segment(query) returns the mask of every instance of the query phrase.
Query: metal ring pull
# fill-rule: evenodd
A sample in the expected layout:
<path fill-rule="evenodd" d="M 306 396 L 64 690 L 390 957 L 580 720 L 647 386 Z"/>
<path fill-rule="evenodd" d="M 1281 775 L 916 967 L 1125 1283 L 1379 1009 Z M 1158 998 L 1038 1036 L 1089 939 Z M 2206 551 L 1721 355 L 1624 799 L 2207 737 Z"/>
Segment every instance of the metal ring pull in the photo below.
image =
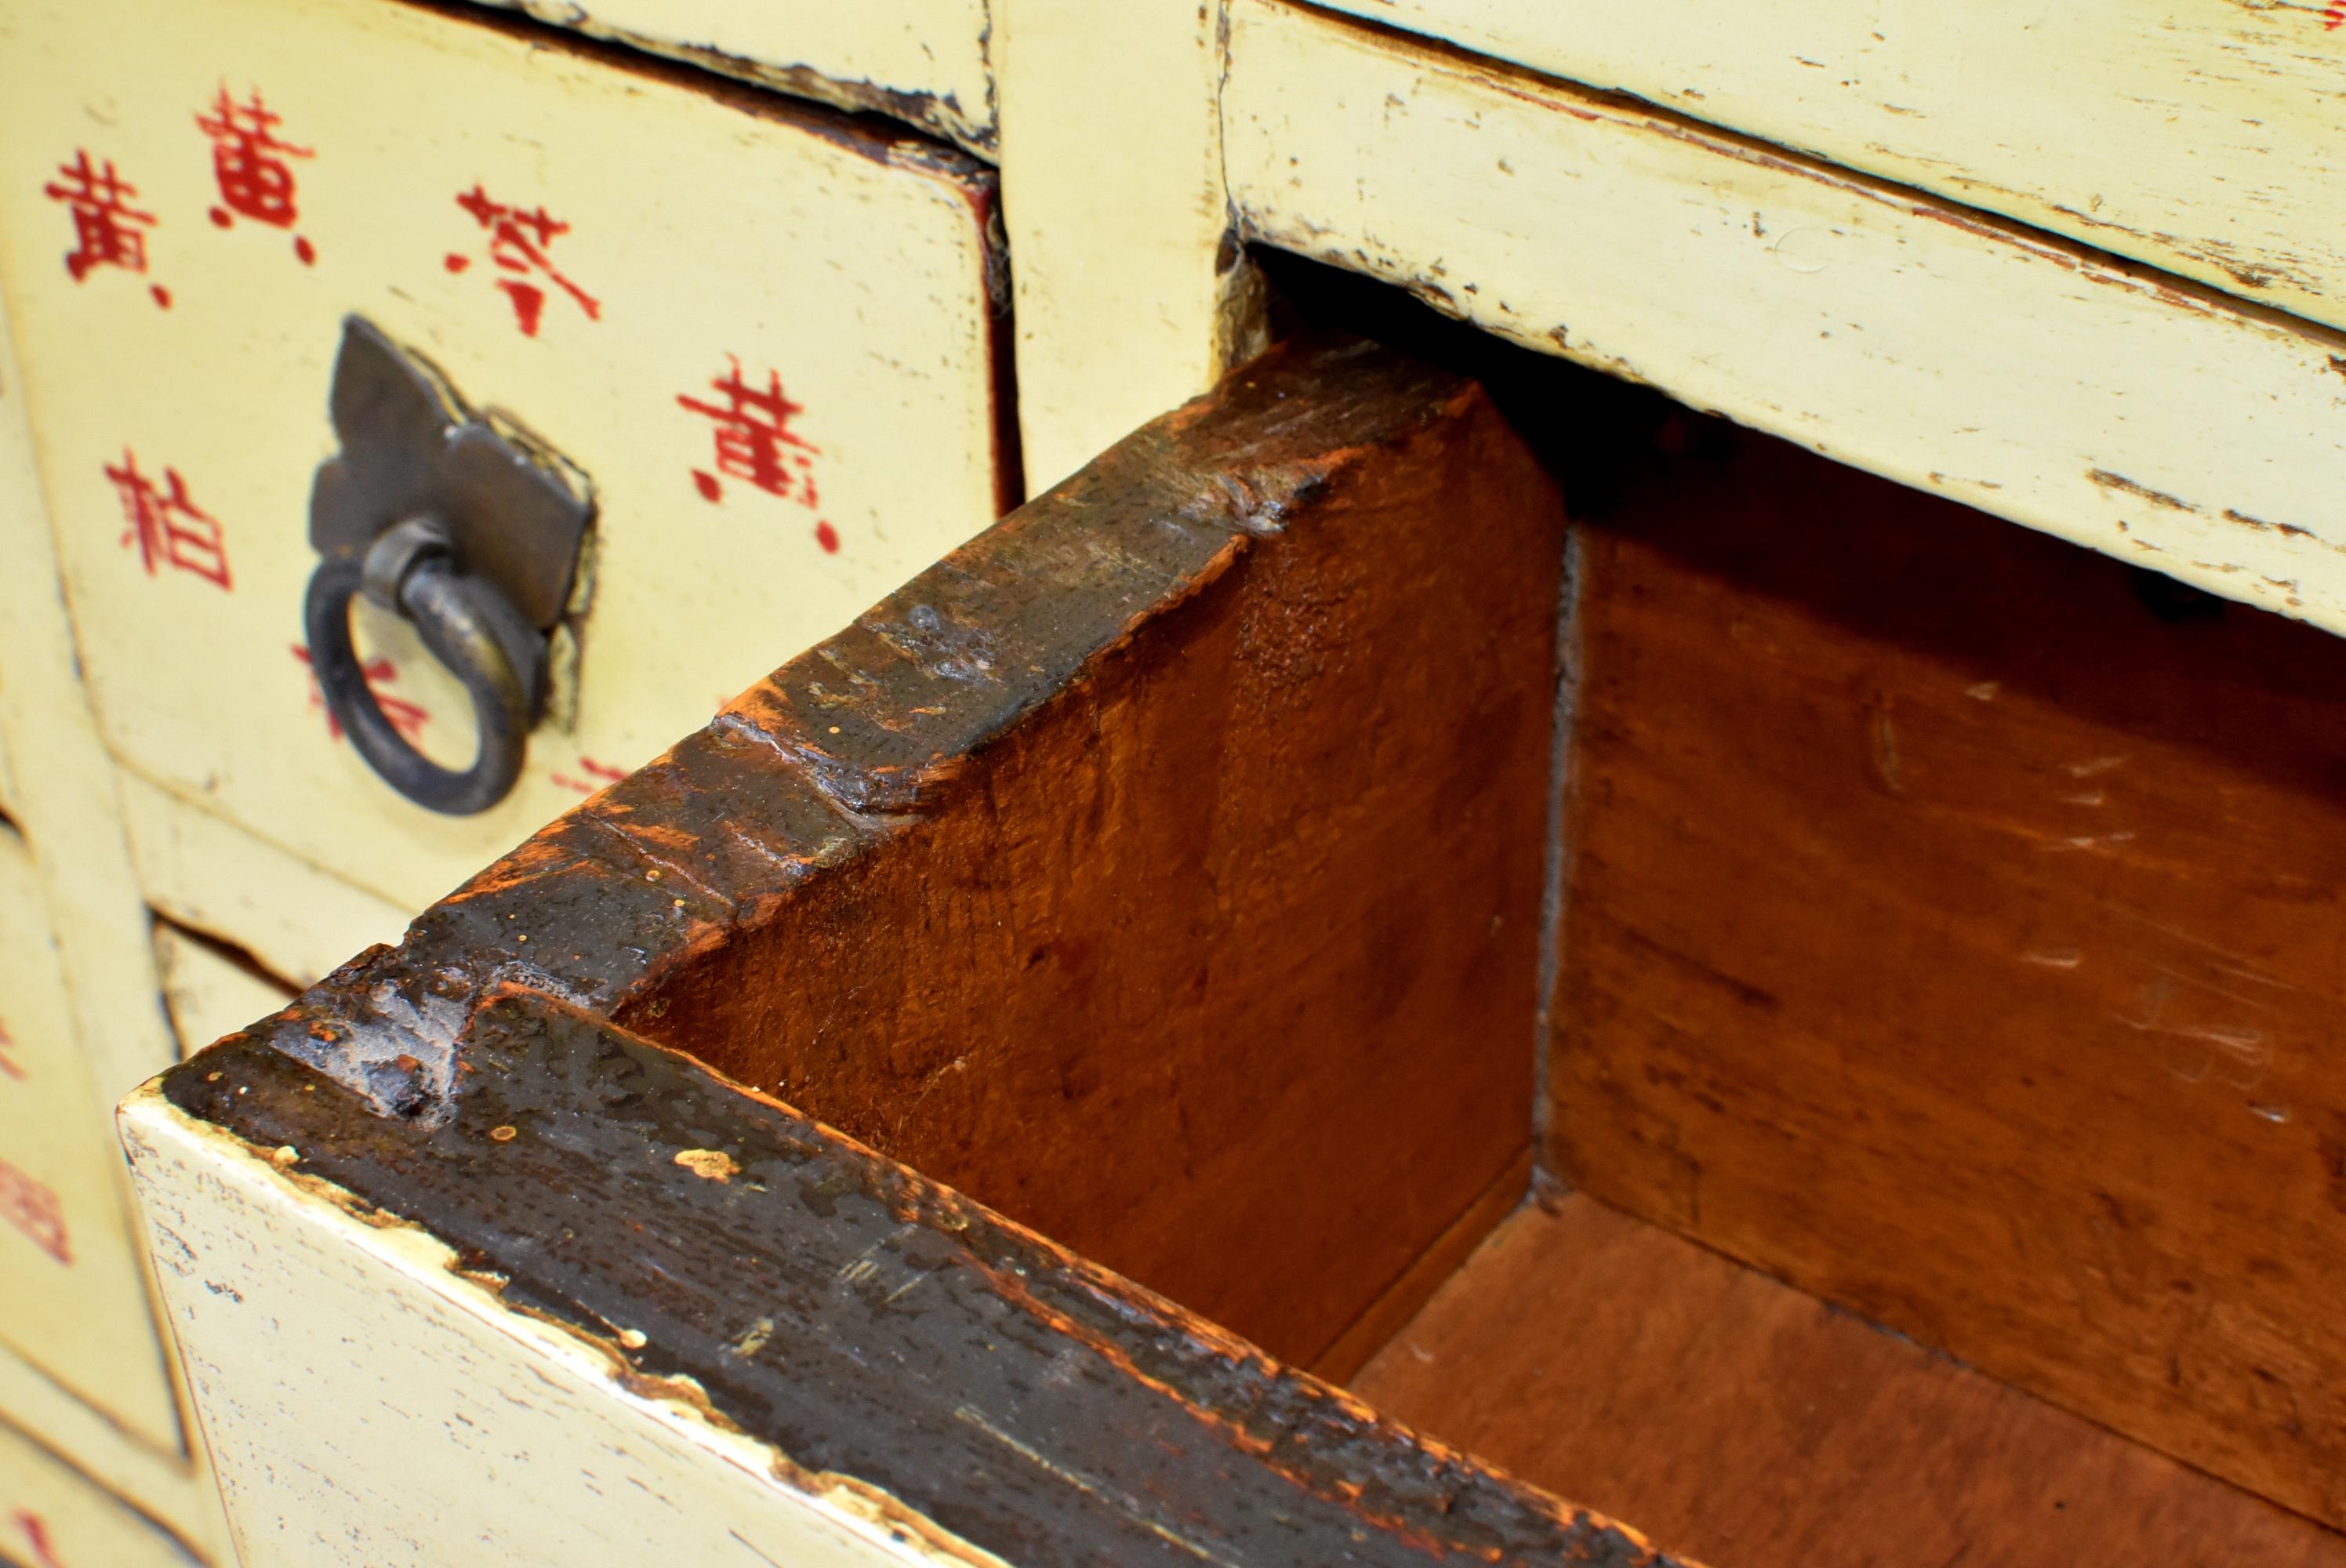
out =
<path fill-rule="evenodd" d="M 369 765 L 401 794 L 431 809 L 452 815 L 477 814 L 501 801 L 520 776 L 528 734 L 541 702 L 547 643 L 487 578 L 461 572 L 448 531 L 432 517 L 412 517 L 382 533 L 360 557 L 329 556 L 313 572 L 305 597 L 305 628 L 311 663 L 324 702 Z M 350 602 L 361 594 L 413 624 L 429 651 L 464 683 L 474 709 L 479 749 L 469 769 L 443 768 L 412 746 L 381 710 L 356 656 L 349 625 Z"/>

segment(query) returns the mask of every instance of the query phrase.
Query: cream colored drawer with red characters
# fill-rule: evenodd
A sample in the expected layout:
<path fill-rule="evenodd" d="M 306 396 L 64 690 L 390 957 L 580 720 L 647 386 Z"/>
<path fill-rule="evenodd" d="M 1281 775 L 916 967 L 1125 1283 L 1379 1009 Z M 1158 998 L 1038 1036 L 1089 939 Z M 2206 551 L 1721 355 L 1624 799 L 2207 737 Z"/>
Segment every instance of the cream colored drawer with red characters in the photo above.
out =
<path fill-rule="evenodd" d="M 363 0 L 0 0 L 0 259 L 89 689 L 117 760 L 171 796 L 409 909 L 653 753 L 790 649 L 814 642 L 994 517 L 1012 492 L 998 442 L 999 256 L 991 171 L 945 144 L 491 13 Z"/>
<path fill-rule="evenodd" d="M 178 1412 L 140 1264 L 126 1220 L 127 1185 L 104 1107 L 75 1042 L 65 984 L 30 854 L 15 833 L 0 828 L 0 1288 L 7 1298 L 0 1319 L 0 1344 L 152 1447 L 177 1454 L 182 1445 Z"/>

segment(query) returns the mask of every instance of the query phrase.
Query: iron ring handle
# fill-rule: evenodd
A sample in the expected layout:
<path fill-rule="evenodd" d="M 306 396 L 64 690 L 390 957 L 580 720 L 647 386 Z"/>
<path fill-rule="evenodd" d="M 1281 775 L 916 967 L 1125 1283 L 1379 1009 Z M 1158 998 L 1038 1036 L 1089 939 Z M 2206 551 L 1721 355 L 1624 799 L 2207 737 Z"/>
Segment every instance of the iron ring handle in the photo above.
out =
<path fill-rule="evenodd" d="M 487 579 L 458 572 L 444 532 L 428 519 L 409 519 L 377 537 L 362 557 L 333 556 L 321 561 L 310 580 L 305 598 L 305 629 L 311 666 L 325 704 L 367 763 L 391 786 L 416 804 L 444 814 L 470 816 L 502 801 L 518 779 L 536 708 L 544 642 Z M 382 711 L 368 684 L 352 643 L 349 620 L 350 602 L 361 593 L 393 609 L 415 626 L 426 647 L 465 686 L 474 711 L 479 748 L 471 767 L 462 771 L 442 767 L 411 746 Z"/>

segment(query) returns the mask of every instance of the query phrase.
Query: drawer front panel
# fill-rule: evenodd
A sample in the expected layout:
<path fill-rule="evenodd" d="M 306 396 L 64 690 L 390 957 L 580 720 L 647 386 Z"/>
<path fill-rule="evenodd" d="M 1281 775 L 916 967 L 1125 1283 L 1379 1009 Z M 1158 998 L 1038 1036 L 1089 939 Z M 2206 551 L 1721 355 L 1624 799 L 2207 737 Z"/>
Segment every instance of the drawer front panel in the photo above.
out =
<path fill-rule="evenodd" d="M 0 1424 L 0 1561 L 30 1568 L 195 1568 L 202 1561 L 175 1536 L 10 1426 Z"/>
<path fill-rule="evenodd" d="M 1719 0 L 1666 0 L 1660 6 L 1558 6 L 1534 0 L 1333 0 L 1333 6 L 1606 89 L 1619 89 L 1693 117 L 1952 197 L 2331 324 L 2346 324 L 2346 254 L 2331 218 L 2346 197 L 2346 163 L 2337 148 L 2346 39 L 2338 5 L 2257 5 L 2204 0 L 2161 7 L 2104 0 L 2067 5 L 1734 5 Z"/>
<path fill-rule="evenodd" d="M 296 994 L 290 987 L 255 966 L 250 958 L 159 918 L 154 925 L 154 947 L 166 1004 L 183 1057 L 283 1007 Z"/>
<path fill-rule="evenodd" d="M 181 1442 L 175 1403 L 123 1208 L 127 1193 L 107 1111 L 95 1094 L 73 1033 L 65 987 L 32 862 L 20 840 L 0 830 L 0 1279 L 8 1282 L 0 1312 L 0 1339 L 44 1372 L 155 1446 L 177 1451 Z"/>
<path fill-rule="evenodd" d="M 1863 468 L 2333 631 L 2346 630 L 2346 584 L 2338 508 L 2346 459 L 2337 415 L 2342 358 L 2333 335 L 1901 188 L 1696 127 L 1646 108 L 1271 0 L 1233 0 L 1224 113 L 1229 193 L 1253 238 L 1405 286 L 1443 310 L 1526 346 L 1579 361 Z"/>
<path fill-rule="evenodd" d="M 157 784 L 411 909 L 657 748 L 770 665 L 775 650 L 810 643 L 991 518 L 996 507 L 990 176 L 959 153 L 502 18 L 362 1 L 214 0 L 170 7 L 23 2 L 0 39 L 0 230 L 34 423 L 93 694 L 117 756 Z M 473 405 L 498 407 L 589 476 L 598 509 L 567 633 L 556 635 L 554 696 L 516 789 L 481 816 L 442 819 L 393 794 L 329 728 L 301 650 L 311 473 L 336 448 L 324 402 L 346 312 L 430 359 Z M 405 625 L 362 602 L 354 628 L 379 702 L 427 754 L 461 768 L 474 747 L 470 701 Z"/>

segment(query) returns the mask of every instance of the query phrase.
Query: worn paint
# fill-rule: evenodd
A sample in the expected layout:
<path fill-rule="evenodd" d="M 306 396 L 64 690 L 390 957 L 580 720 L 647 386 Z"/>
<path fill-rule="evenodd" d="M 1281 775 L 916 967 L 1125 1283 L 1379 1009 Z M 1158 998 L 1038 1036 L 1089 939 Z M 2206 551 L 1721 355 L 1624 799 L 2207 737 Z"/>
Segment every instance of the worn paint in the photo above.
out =
<path fill-rule="evenodd" d="M 997 0 L 1005 215 L 1015 271 L 1019 414 L 1027 477 L 1038 494 L 1162 411 L 1206 391 L 1229 369 L 1259 352 L 1265 341 L 1261 282 L 1233 240 L 1222 182 L 1218 99 L 1222 64 L 1219 5 L 1102 6 L 1094 0 Z"/>
<path fill-rule="evenodd" d="M 1576 359 L 1891 477 L 2154 567 L 2211 592 L 2346 631 L 2346 445 L 2332 331 L 1999 219 L 1625 101 L 1270 0 L 1235 0 L 1222 132 L 1231 197 L 1251 237 L 1402 285 L 1438 308 L 1525 345 Z"/>
<path fill-rule="evenodd" d="M 892 117 L 954 141 L 974 153 L 991 157 L 996 141 L 992 0 L 892 0 L 885 6 L 840 6 L 811 0 L 486 0 L 525 11 L 542 21 L 666 56 L 799 97 Z"/>
<path fill-rule="evenodd" d="M 1466 1557 L 1617 1565 L 1664 1563 L 1636 1534 L 1483 1471 L 1469 1459 L 1383 1423 L 1366 1407 L 763 1097 L 741 1091 L 678 1055 L 539 999 L 510 993 L 475 1012 L 464 1045 L 470 1074 L 444 1117 L 381 1116 L 341 1085 L 250 1038 L 230 1041 L 183 1069 L 128 1113 L 131 1148 L 156 1221 L 189 1247 L 168 1284 L 213 1422 L 250 1568 L 252 1542 L 356 1524 L 372 1535 L 416 1528 L 414 1510 L 352 1511 L 317 1486 L 261 1497 L 250 1490 L 298 1444 L 327 1437 L 280 1358 L 344 1348 L 318 1365 L 331 1383 L 390 1375 L 431 1411 L 443 1363 L 514 1311 L 568 1328 L 656 1398 L 690 1388 L 713 1424 L 772 1446 L 774 1469 L 853 1481 L 977 1550 L 1016 1563 L 1279 1563 L 1340 1550 L 1362 1563 Z M 364 1206 L 375 1230 L 422 1222 L 447 1262 L 487 1288 L 459 1305 L 436 1288 L 437 1336 L 368 1334 L 364 1359 L 351 1358 L 348 1318 L 328 1319 L 311 1273 L 366 1268 L 351 1235 L 313 1263 L 285 1231 L 328 1227 L 344 1201 Z M 496 1538 L 542 1553 L 541 1511 L 591 1507 L 624 1543 L 638 1539 L 637 1513 L 608 1514 L 549 1465 L 537 1499 L 498 1494 Z M 332 1346 L 258 1337 L 244 1301 L 221 1303 L 222 1266 L 265 1274 L 280 1323 L 306 1298 Z M 279 1188 L 261 1248 L 232 1201 L 204 1192 L 202 1172 L 250 1193 L 268 1172 L 350 1196 L 299 1202 Z M 507 1351 L 492 1359 L 477 1410 L 502 1382 L 570 1383 L 559 1367 Z M 742 1175 L 721 1185 L 677 1167 L 713 1133 Z M 713 1467 L 673 1461 L 649 1466 L 661 1502 Z M 469 1481 L 425 1493 L 465 1521 L 487 1502 Z M 381 1289 L 372 1320 L 423 1311 L 415 1291 Z M 360 1486 L 374 1472 L 346 1433 L 337 1443 Z M 621 1404 L 613 1392 L 562 1393 L 580 1411 Z M 271 1157 L 284 1145 L 302 1149 L 298 1177 Z M 262 1353 L 280 1362 L 276 1377 L 254 1377 Z M 727 1236 L 762 1237 L 748 1259 Z"/>
<path fill-rule="evenodd" d="M 1717 0 L 1667 0 L 1659 7 L 1561 13 L 1537 0 L 1326 0 L 1329 5 L 1600 88 L 1617 89 L 1690 116 L 2051 230 L 2331 324 L 2346 326 L 2346 251 L 2322 216 L 2346 199 L 2346 167 L 2338 144 L 2346 40 L 2313 5 L 2199 0 L 2164 9 L 2106 0 L 2053 6 L 1734 5 Z"/>

